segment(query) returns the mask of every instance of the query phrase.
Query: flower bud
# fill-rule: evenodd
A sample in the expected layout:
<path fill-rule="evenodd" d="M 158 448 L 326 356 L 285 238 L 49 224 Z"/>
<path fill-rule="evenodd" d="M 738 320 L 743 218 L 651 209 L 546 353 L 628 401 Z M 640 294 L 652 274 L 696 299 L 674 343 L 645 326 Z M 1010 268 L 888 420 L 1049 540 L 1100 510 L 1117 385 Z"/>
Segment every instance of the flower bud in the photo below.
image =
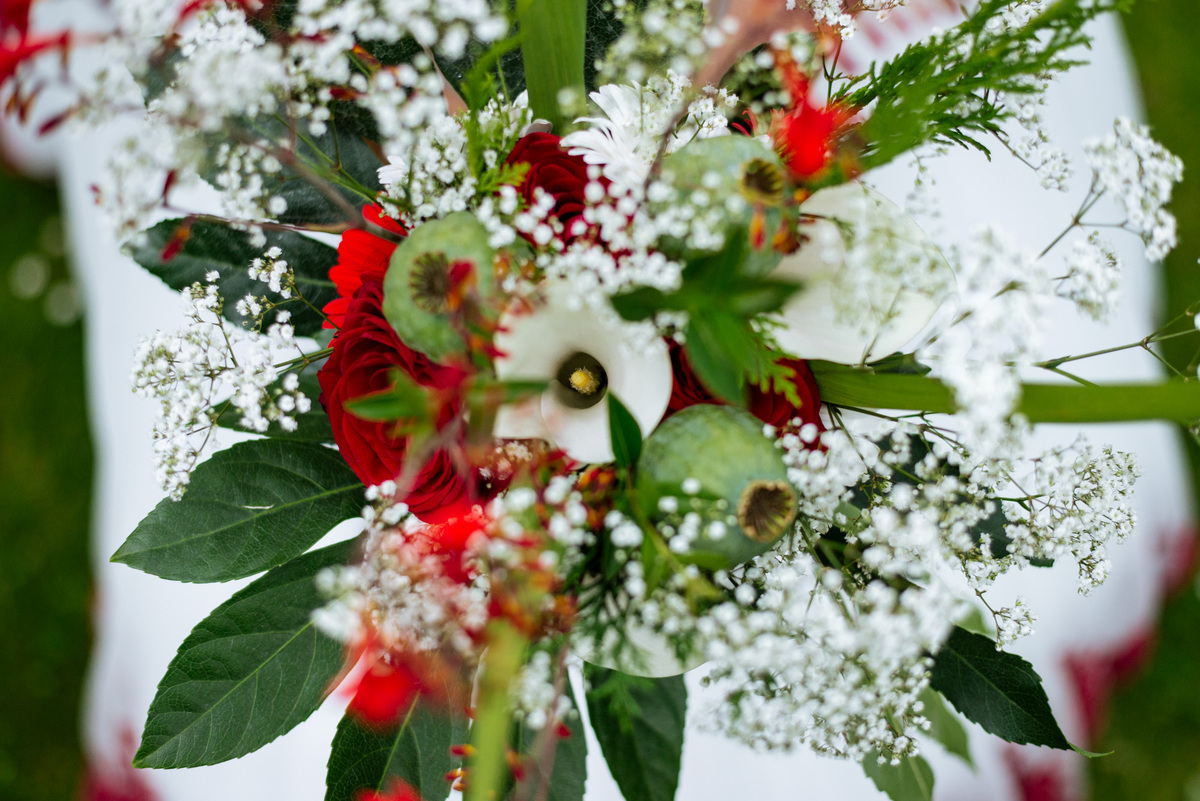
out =
<path fill-rule="evenodd" d="M 465 348 L 461 335 L 450 319 L 450 312 L 458 310 L 465 297 L 469 303 L 473 292 L 485 298 L 494 293 L 495 283 L 493 264 L 496 252 L 488 245 L 489 231 L 469 212 L 458 212 L 441 219 L 430 221 L 413 230 L 394 252 L 385 279 L 384 313 L 404 344 L 438 361 Z"/>
<path fill-rule="evenodd" d="M 657 502 L 664 496 L 679 496 L 678 513 L 698 512 L 703 522 L 681 559 L 712 570 L 729 569 L 766 551 L 788 530 L 797 513 L 797 493 L 789 482 L 780 452 L 762 432 L 762 423 L 743 409 L 728 406 L 698 405 L 686 408 L 669 418 L 646 440 L 638 464 L 638 500 L 644 512 L 658 518 L 673 505 Z"/>

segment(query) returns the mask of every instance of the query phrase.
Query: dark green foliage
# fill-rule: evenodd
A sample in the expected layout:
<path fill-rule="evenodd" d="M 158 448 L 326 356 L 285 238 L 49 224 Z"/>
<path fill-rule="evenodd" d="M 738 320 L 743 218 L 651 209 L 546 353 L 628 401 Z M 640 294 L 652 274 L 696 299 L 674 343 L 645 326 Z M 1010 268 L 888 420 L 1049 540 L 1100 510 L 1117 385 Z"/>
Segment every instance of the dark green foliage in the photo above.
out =
<path fill-rule="evenodd" d="M 687 692 L 683 676 L 649 679 L 632 677 L 588 664 L 584 671 L 588 682 L 587 705 L 593 729 L 610 770 L 626 801 L 673 801 L 678 784 L 686 713 Z"/>
<path fill-rule="evenodd" d="M 968 719 L 978 724 L 986 731 L 1013 743 L 1041 745 L 1062 749 L 1072 748 L 1055 720 L 1040 678 L 1029 663 L 1017 655 L 999 651 L 992 639 L 956 627 L 946 643 L 936 656 L 930 685 Z"/>
<path fill-rule="evenodd" d="M 195 469 L 187 494 L 179 501 L 164 499 L 140 524 L 111 559 L 160 577 L 187 582 L 222 582 L 244 577 L 279 565 L 303 553 L 337 524 L 360 514 L 364 488 L 337 451 L 316 444 L 253 439 L 219 452 Z"/>
<path fill-rule="evenodd" d="M 225 302 L 223 312 L 226 318 L 240 325 L 251 326 L 255 322 L 238 314 L 236 302 L 248 294 L 269 297 L 276 307 L 291 312 L 291 322 L 298 335 L 310 335 L 320 331 L 325 319 L 316 310 L 337 297 L 336 289 L 329 277 L 329 271 L 338 261 L 336 248 L 297 233 L 289 231 L 266 231 L 267 243 L 261 248 L 251 244 L 249 235 L 219 223 L 181 219 L 164 220 L 149 229 L 131 253 L 135 261 L 173 289 L 181 290 L 197 282 L 206 284 L 206 273 L 216 270 L 221 275 L 216 283 Z M 248 270 L 253 259 L 258 258 L 270 247 L 280 247 L 284 258 L 295 272 L 297 287 L 305 299 L 285 300 L 270 292 L 267 285 L 249 276 Z M 182 238 L 186 238 L 180 250 L 164 261 L 164 251 Z M 267 311 L 263 321 L 264 328 L 275 321 L 275 311 Z"/>
<path fill-rule="evenodd" d="M 431 708 L 417 700 L 396 725 L 379 728 L 368 727 L 348 713 L 339 724 L 333 742 L 328 765 L 326 801 L 354 801 L 361 790 L 385 792 L 394 780 L 403 780 L 418 792 L 423 801 L 445 801 L 452 785 L 445 777 L 459 762 L 450 752 L 451 746 L 467 742 L 466 722 L 442 709 Z"/>
<path fill-rule="evenodd" d="M 344 126 L 340 116 L 331 121 L 326 132 L 317 138 L 306 132 L 295 140 L 295 155 L 305 169 L 285 168 L 277 181 L 267 183 L 266 190 L 288 202 L 286 211 L 278 216 L 279 222 L 305 227 L 324 225 L 361 225 L 360 207 L 372 201 L 381 188 L 376 171 L 384 162 L 363 136 L 374 132 L 374 121 L 360 109 L 349 106 L 339 113 L 347 118 Z M 267 135 L 276 142 L 286 142 L 292 137 L 276 120 L 261 125 Z"/>
<path fill-rule="evenodd" d="M 345 646 L 314 629 L 311 613 L 323 603 L 313 578 L 321 568 L 348 563 L 358 542 L 348 541 L 307 554 L 270 572 L 234 595 L 192 630 L 168 668 L 149 711 L 141 746 L 133 763 L 138 767 L 175 768 L 215 764 L 256 751 L 306 719 L 332 689 L 334 680 L 344 666 Z"/>
<path fill-rule="evenodd" d="M 83 325 L 77 321 L 56 325 L 47 318 L 48 291 L 71 278 L 62 250 L 64 244 L 55 185 L 16 178 L 6 170 L 0 174 L 0 239 L 3 256 L 0 271 L 0 317 L 4 322 L 4 346 L 0 353 L 4 390 L 0 395 L 0 627 L 5 639 L 0 651 L 0 799 L 19 801 L 60 801 L 77 796 L 82 772 L 79 719 L 83 674 L 90 644 L 95 598 L 91 585 L 89 536 L 93 457 L 85 397 Z M 48 286 L 19 289 L 18 265 L 27 258 L 39 260 L 47 267 Z M 103 368 L 123 373 L 128 354 L 119 353 Z"/>

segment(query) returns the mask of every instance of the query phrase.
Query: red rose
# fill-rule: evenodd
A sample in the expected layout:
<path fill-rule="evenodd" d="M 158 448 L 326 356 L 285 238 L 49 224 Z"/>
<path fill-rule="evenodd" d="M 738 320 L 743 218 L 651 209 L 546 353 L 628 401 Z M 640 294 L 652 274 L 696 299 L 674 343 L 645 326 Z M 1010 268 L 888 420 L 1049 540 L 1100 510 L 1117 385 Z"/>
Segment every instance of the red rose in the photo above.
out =
<path fill-rule="evenodd" d="M 349 302 L 338 334 L 332 344 L 333 352 L 317 374 L 321 389 L 320 401 L 329 416 L 334 438 L 345 461 L 364 483 L 372 485 L 395 479 L 402 470 L 409 442 L 407 438 L 394 436 L 392 424 L 367 421 L 346 412 L 344 405 L 347 401 L 391 387 L 390 371 L 398 368 L 425 388 L 444 389 L 462 380 L 462 370 L 434 363 L 424 355 L 408 347 L 399 339 L 382 312 L 383 286 L 376 278 L 366 277 Z M 439 449 L 425 464 L 404 500 L 412 511 L 427 520 L 438 519 L 454 511 L 455 504 L 468 498 L 468 481 L 461 475 L 447 452 Z"/>
<path fill-rule="evenodd" d="M 360 229 L 350 229 L 343 234 L 338 247 L 338 263 L 330 269 L 330 278 L 336 286 L 339 297 L 327 303 L 323 310 L 328 319 L 324 326 L 328 328 L 341 327 L 347 309 L 355 293 L 366 279 L 382 282 L 397 244 Z M 380 207 L 372 204 L 364 206 L 362 213 L 365 219 L 387 230 L 402 236 L 407 233 L 397 221 L 382 215 Z"/>
<path fill-rule="evenodd" d="M 799 406 L 794 405 L 783 392 L 766 392 L 752 386 L 748 392 L 747 409 L 758 419 L 778 429 L 785 427 L 793 418 L 799 418 L 802 424 L 812 423 L 824 430 L 819 414 L 821 403 L 815 378 L 805 360 L 786 358 L 779 362 L 794 371 L 793 384 L 801 401 Z M 689 406 L 704 403 L 723 403 L 706 388 L 690 366 L 683 347 L 672 340 L 668 341 L 673 371 L 673 382 L 672 393 L 668 406 L 667 416 Z"/>
<path fill-rule="evenodd" d="M 586 232 L 586 226 L 582 221 L 573 226 L 573 222 L 582 215 L 585 204 L 585 188 L 588 182 L 587 165 L 581 157 L 571 155 L 559 146 L 560 137 L 549 133 L 535 132 L 522 137 L 516 144 L 506 160 L 507 165 L 528 164 L 529 168 L 518 191 L 529 205 L 533 205 L 535 192 L 539 188 L 553 196 L 556 202 L 552 212 L 564 226 L 564 242 L 569 242 Z"/>

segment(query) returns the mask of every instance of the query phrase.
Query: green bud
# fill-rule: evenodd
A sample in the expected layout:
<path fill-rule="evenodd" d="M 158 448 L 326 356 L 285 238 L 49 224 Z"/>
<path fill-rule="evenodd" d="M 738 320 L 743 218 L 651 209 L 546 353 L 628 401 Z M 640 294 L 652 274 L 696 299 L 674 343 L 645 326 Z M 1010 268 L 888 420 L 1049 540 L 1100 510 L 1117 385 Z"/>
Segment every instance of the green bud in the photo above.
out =
<path fill-rule="evenodd" d="M 708 195 L 712 204 L 721 207 L 730 228 L 749 230 L 757 206 L 763 216 L 763 227 L 767 232 L 765 245 L 757 249 L 748 248 L 741 270 L 744 275 L 762 276 L 774 270 L 783 256 L 770 247 L 771 234 L 780 225 L 783 187 L 774 185 L 783 172 L 777 157 L 771 149 L 756 139 L 735 135 L 698 140 L 664 158 L 661 176 L 677 190 L 666 205 L 677 206 L 698 192 Z M 685 246 L 682 242 L 660 242 L 660 249 L 672 257 L 688 260 L 702 254 Z M 730 201 L 739 208 L 730 208 Z"/>
<path fill-rule="evenodd" d="M 788 480 L 781 453 L 763 433 L 763 424 L 742 408 L 704 404 L 686 408 L 664 422 L 646 439 L 638 464 L 637 493 L 643 509 L 654 518 L 661 518 L 658 501 L 666 494 L 680 499 L 678 514 L 696 510 L 705 520 L 701 533 L 681 559 L 712 569 L 729 569 L 766 551 L 787 531 L 797 515 L 798 495 Z M 715 520 L 725 524 L 724 535 L 712 537 L 708 525 Z"/>
<path fill-rule="evenodd" d="M 449 269 L 455 262 L 468 261 L 474 266 L 473 278 L 478 295 L 485 299 L 495 294 L 494 249 L 488 245 L 488 230 L 469 212 L 458 212 L 441 219 L 428 222 L 418 227 L 396 248 L 384 281 L 384 314 L 404 343 L 437 361 L 464 349 L 464 342 L 447 314 L 451 285 Z"/>

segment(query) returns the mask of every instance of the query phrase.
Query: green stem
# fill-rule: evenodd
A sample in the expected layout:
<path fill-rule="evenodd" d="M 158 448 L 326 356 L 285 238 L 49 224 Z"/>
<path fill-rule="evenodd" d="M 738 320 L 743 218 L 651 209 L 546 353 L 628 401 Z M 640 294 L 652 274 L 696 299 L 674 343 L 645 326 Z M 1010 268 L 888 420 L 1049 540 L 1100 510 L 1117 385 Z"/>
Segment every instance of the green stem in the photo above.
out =
<path fill-rule="evenodd" d="M 1175 379 L 1152 383 L 1100 385 L 1023 384 L 1019 411 L 1034 423 L 1090 423 L 1159 420 L 1186 422 L 1200 420 L 1200 382 Z M 831 363 L 814 361 L 810 363 L 817 380 L 823 402 L 838 406 L 921 411 L 931 413 L 951 413 L 956 410 L 951 390 L 936 379 L 919 376 L 898 374 L 877 374 Z"/>
<path fill-rule="evenodd" d="M 584 71 L 586 24 L 586 0 L 517 0 L 517 13 L 530 106 L 534 116 L 551 121 L 556 134 L 566 133 L 565 121 L 560 113 L 559 94 L 564 89 L 574 89 L 581 97 L 584 90 Z"/>
<path fill-rule="evenodd" d="M 511 622 L 499 617 L 488 625 L 488 649 L 479 686 L 479 693 L 475 718 L 471 732 L 471 741 L 474 751 L 466 788 L 466 801 L 496 801 L 505 776 L 508 735 L 511 713 L 510 686 L 523 664 L 527 639 Z"/>

